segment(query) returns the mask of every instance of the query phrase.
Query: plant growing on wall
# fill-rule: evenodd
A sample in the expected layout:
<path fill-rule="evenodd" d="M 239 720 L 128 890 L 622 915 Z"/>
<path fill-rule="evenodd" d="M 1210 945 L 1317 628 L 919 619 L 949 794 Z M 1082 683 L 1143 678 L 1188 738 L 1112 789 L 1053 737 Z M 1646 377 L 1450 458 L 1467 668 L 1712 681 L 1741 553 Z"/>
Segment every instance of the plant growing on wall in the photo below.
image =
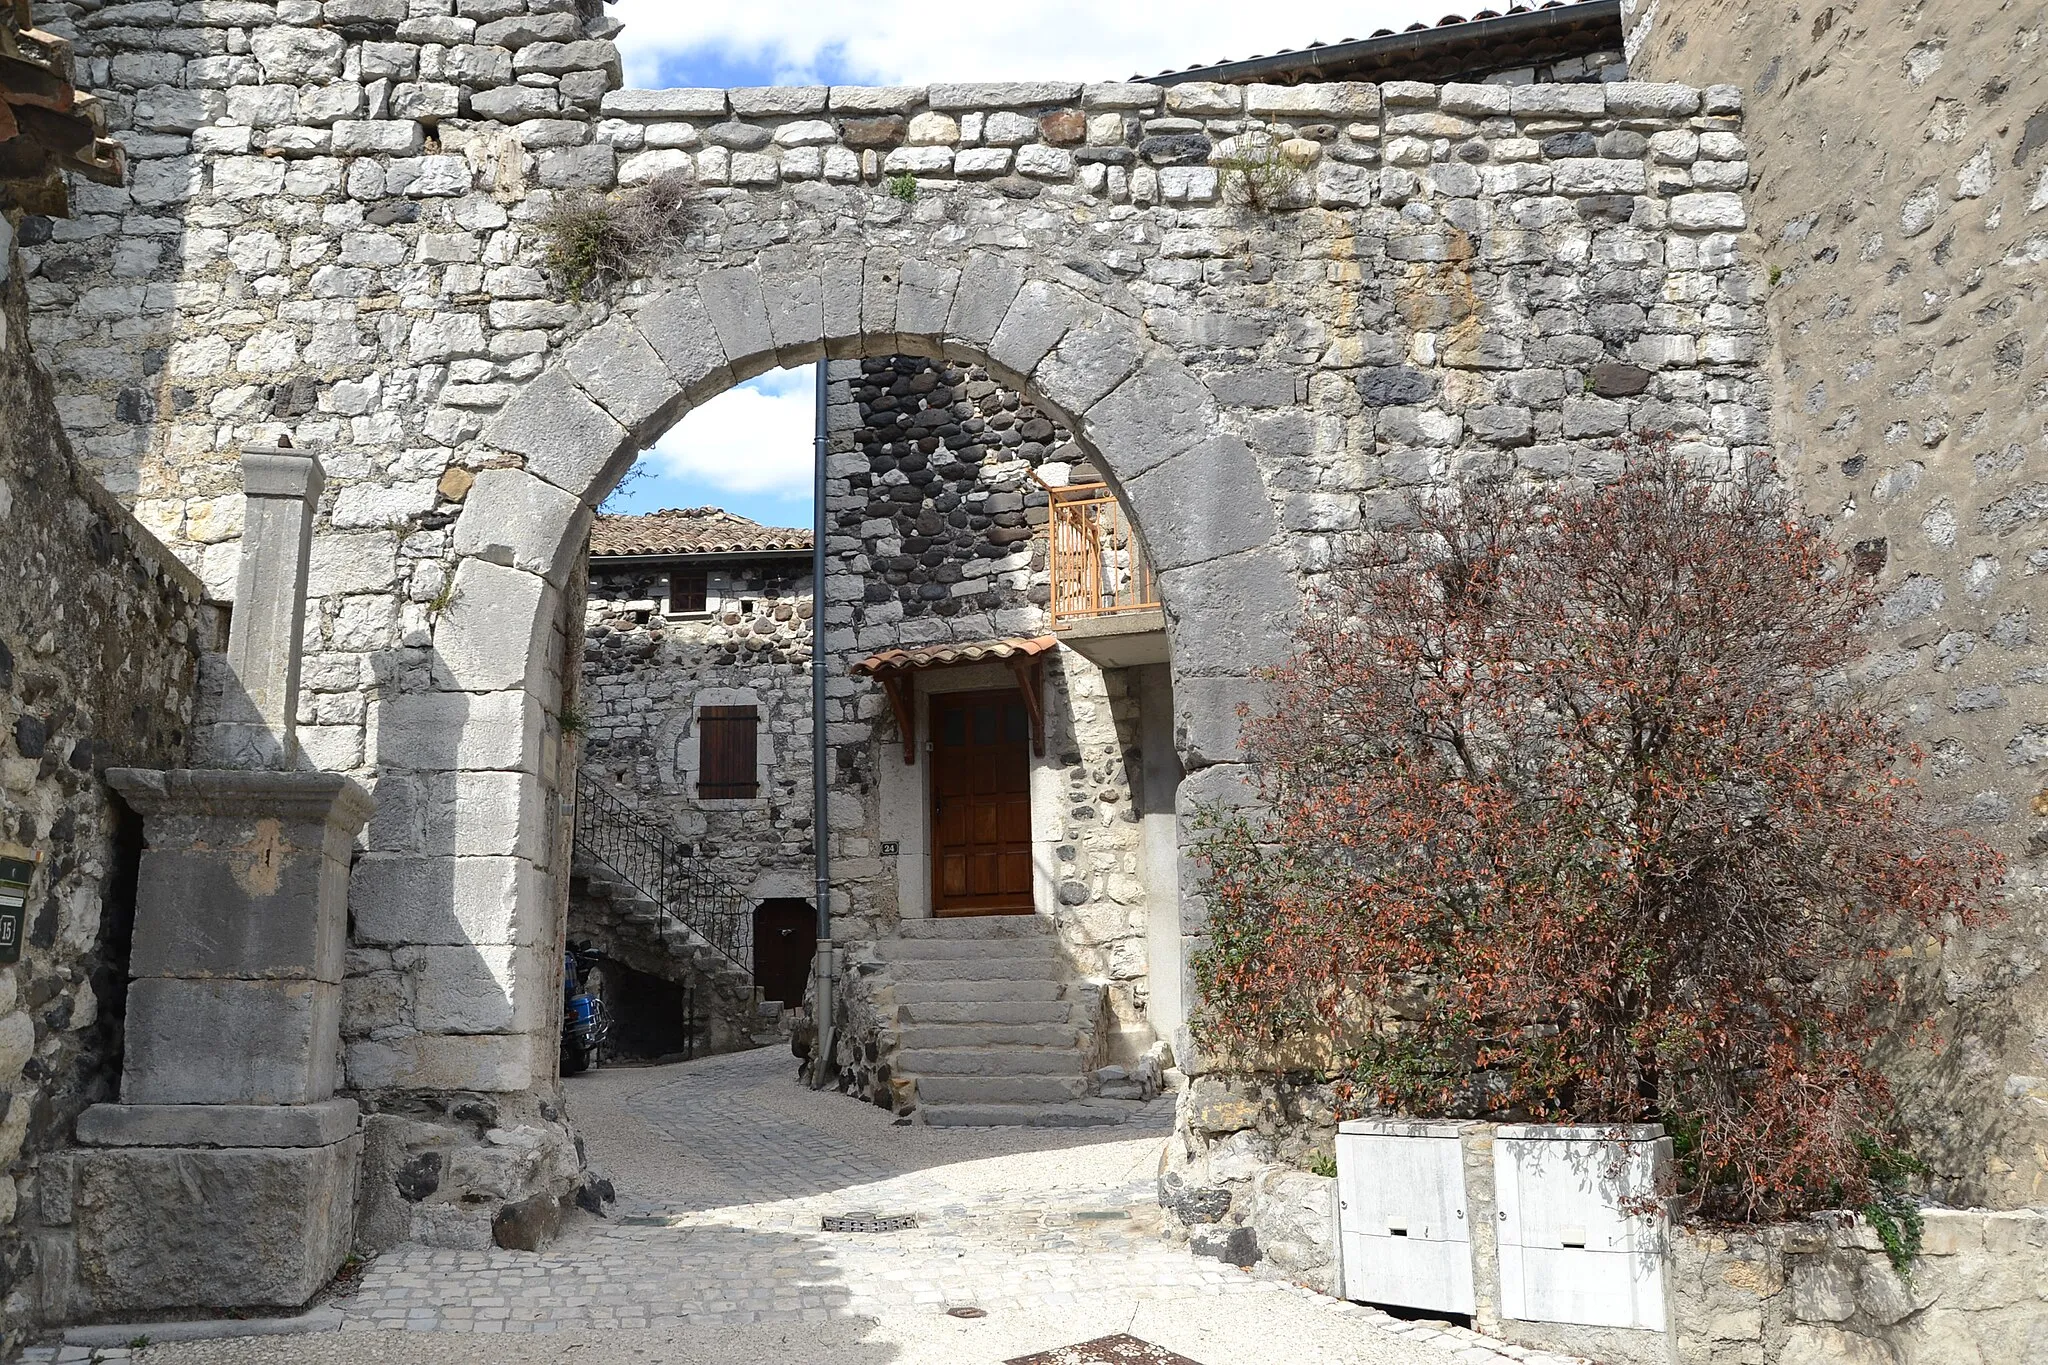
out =
<path fill-rule="evenodd" d="M 1919 755 L 1847 677 L 1871 591 L 1762 477 L 1701 481 L 1662 438 L 1625 447 L 1620 479 L 1603 488 L 1468 486 L 1411 508 L 1406 524 L 1365 537 L 1301 629 L 1294 661 L 1271 676 L 1272 715 L 1248 722 L 1246 746 L 1262 786 L 1263 806 L 1209 815 L 1205 843 L 1211 945 L 1197 958 L 1203 996 L 1196 1025 L 1212 1047 L 1254 1058 L 1310 1031 L 1334 1038 L 1363 1088 L 1400 1112 L 1532 1117 L 1563 1122 L 1662 1121 L 1684 1141 L 1690 1195 L 1713 1217 L 1871 1202 L 1885 1174 L 1872 1166 L 1891 1135 L 1893 1109 L 1872 1049 L 1899 1024 L 1901 958 L 1994 910 L 2003 864 L 1980 840 L 1938 828 L 1911 781 Z"/>
<path fill-rule="evenodd" d="M 695 184 L 685 173 L 674 171 L 610 194 L 586 192 L 560 196 L 538 222 L 546 246 L 545 265 L 570 298 L 602 295 L 643 273 L 684 239 L 694 201 Z"/>
<path fill-rule="evenodd" d="M 1264 131 L 1242 134 L 1224 144 L 1215 162 L 1225 200 L 1230 204 L 1263 212 L 1306 207 L 1311 201 L 1302 162 L 1289 155 L 1285 146 Z"/>

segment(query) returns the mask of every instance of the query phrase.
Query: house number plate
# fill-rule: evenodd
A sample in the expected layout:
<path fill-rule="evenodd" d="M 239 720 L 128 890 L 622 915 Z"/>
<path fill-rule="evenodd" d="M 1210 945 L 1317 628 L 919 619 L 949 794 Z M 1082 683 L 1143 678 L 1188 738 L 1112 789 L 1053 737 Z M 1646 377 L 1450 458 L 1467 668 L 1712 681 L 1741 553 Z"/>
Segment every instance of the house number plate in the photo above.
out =
<path fill-rule="evenodd" d="M 0 965 L 14 964 L 19 961 L 25 930 L 25 911 L 35 864 L 25 859 L 0 856 Z"/>

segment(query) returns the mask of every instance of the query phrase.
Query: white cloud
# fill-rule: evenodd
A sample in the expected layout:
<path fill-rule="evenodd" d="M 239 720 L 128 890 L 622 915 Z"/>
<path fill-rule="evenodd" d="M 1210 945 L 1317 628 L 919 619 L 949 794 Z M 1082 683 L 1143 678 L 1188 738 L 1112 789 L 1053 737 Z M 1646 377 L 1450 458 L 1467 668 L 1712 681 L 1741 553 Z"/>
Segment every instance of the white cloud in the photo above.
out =
<path fill-rule="evenodd" d="M 644 457 L 661 475 L 727 493 L 809 500 L 812 491 L 814 450 L 814 366 L 771 373 L 724 393 L 687 415 Z"/>
<path fill-rule="evenodd" d="M 1114 6 L 1098 0 L 1041 0 L 1036 4 L 937 10 L 925 0 L 886 0 L 858 5 L 844 0 L 727 0 L 690 4 L 672 0 L 619 0 L 612 12 L 628 25 L 621 39 L 631 85 L 652 84 L 662 61 L 696 49 L 714 51 L 775 72 L 778 81 L 815 80 L 820 71 L 874 84 L 1039 78 L 1102 81 L 1366 36 L 1381 28 L 1402 29 L 1415 22 L 1434 25 L 1451 8 L 1470 12 L 1480 5 L 1453 6 L 1449 0 L 1305 0 L 1278 13 L 1236 0 L 1131 0 Z"/>

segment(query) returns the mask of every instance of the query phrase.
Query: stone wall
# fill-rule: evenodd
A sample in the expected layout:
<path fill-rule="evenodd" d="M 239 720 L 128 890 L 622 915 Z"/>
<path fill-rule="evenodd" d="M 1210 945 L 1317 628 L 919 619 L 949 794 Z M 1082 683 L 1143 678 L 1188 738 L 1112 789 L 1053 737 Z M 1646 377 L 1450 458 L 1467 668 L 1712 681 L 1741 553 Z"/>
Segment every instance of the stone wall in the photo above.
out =
<path fill-rule="evenodd" d="M 390 987 L 399 1014 L 348 1046 L 350 1085 L 430 1109 L 438 1096 L 492 1093 L 544 1104 L 553 1066 L 560 867 L 543 833 L 560 822 L 565 687 L 580 640 L 561 631 L 589 515 L 642 446 L 690 407 L 770 365 L 921 353 L 977 365 L 1061 422 L 1119 486 L 1159 569 L 1173 654 L 1174 733 L 1186 771 L 1180 814 L 1239 789 L 1238 707 L 1286 648 L 1286 620 L 1344 535 L 1410 492 L 1468 469 L 1513 467 L 1538 478 L 1598 470 L 1616 432 L 1669 428 L 1714 466 L 1762 456 L 1760 275 L 1744 254 L 1739 92 L 1638 84 L 1241 86 L 1043 83 L 863 89 L 620 92 L 607 28 L 547 1 L 459 0 L 419 16 L 395 0 L 290 1 L 270 10 L 49 4 L 42 17 L 79 38 L 89 81 L 106 92 L 137 163 L 131 186 L 82 194 L 76 223 L 40 224 L 31 285 L 79 446 L 210 583 L 226 586 L 238 447 L 288 434 L 330 471 L 319 519 L 303 742 L 313 763 L 361 778 L 381 800 L 351 897 L 365 997 Z M 616 297 L 570 302 L 545 275 L 538 220 L 557 194 L 683 166 L 699 186 L 676 250 Z M 1236 204 L 1225 159 L 1271 140 L 1303 171 L 1272 210 Z M 855 882 L 886 874 L 850 792 L 837 865 Z M 864 743 L 881 707 L 863 685 L 838 678 L 829 723 Z M 854 600 L 827 584 L 827 622 L 859 639 Z M 1199 940 L 1200 906 L 1183 897 L 1182 937 Z M 850 450 L 833 478 L 869 472 Z"/>
<path fill-rule="evenodd" d="M 1919 976 L 1921 1002 L 1940 1013 L 1940 1050 L 1906 1049 L 1897 1064 L 1901 1097 L 1947 1201 L 2008 1206 L 2048 1201 L 2048 742 L 2048 625 L 2039 617 L 2048 559 L 2048 18 L 2038 5 L 1937 0 L 1901 5 L 1839 0 L 1825 6 L 1759 6 L 1735 0 L 1630 0 L 1632 61 L 1652 79 L 1736 81 L 1745 87 L 1756 188 L 1749 197 L 1768 281 L 1774 440 L 1807 505 L 1877 576 L 1884 595 L 1865 680 L 1894 702 L 1929 761 L 1922 775 L 1944 811 L 2012 856 L 2008 921 L 1960 942 Z"/>
<path fill-rule="evenodd" d="M 600 559 L 593 564 L 583 653 L 581 702 L 586 728 L 581 747 L 582 767 L 692 848 L 710 874 L 754 897 L 810 895 L 811 786 L 810 664 L 812 600 L 808 561 L 737 565 L 721 570 L 722 602 L 703 618 L 668 618 L 667 569 L 612 567 Z M 753 705 L 760 709 L 761 794 L 753 801 L 701 801 L 696 794 L 696 716 L 700 706 Z"/>
<path fill-rule="evenodd" d="M 826 624 L 837 675 L 871 652 L 902 646 L 1039 636 L 1049 630 L 1045 483 L 1065 484 L 1080 454 L 1065 426 L 1022 395 L 995 382 L 984 368 L 900 356 L 845 365 L 844 388 L 857 424 L 835 438 L 828 488 L 830 581 Z M 1145 1030 L 1144 883 L 1138 805 L 1133 786 L 1139 737 L 1136 691 L 1127 673 L 1103 670 L 1065 649 L 1047 664 L 1046 757 L 1033 763 L 1035 837 L 1053 853 L 1054 915 L 1079 974 L 1107 980 L 1119 1030 Z M 921 798 L 889 786 L 901 767 L 902 736 L 880 685 L 864 679 L 849 689 L 843 730 L 835 730 L 836 789 L 862 795 L 864 828 L 876 841 L 898 837 L 898 826 L 917 819 Z M 903 894 L 896 869 L 884 860 L 866 896 L 856 889 L 852 909 L 862 938 L 893 930 Z M 1009 685 L 999 670 L 984 685 Z"/>
<path fill-rule="evenodd" d="M 71 1143 L 73 1120 L 89 1104 L 114 1098 L 120 1077 L 129 944 L 141 842 L 139 822 L 101 780 L 108 767 L 176 768 L 188 760 L 201 649 L 215 648 L 216 610 L 203 605 L 200 583 L 77 465 L 64 439 L 48 381 L 28 347 L 28 300 L 10 226 L 0 217 L 0 583 L 0 828 L 0 856 L 38 855 L 20 962 L 0 968 L 0 1356 L 9 1356 L 45 1316 L 43 1259 L 61 1253 L 69 1182 L 43 1176 Z"/>
<path fill-rule="evenodd" d="M 1692 1231 L 1677 1241 L 1672 1296 L 1680 1365 L 1985 1365 L 2038 1359 L 2048 1352 L 2048 1279 L 2040 1271 L 2048 1245 L 2048 1210 L 2003 1211 L 1929 1209 L 1922 1252 L 1904 1277 L 1896 1272 L 1869 1225 L 1846 1217 L 1749 1233 Z"/>

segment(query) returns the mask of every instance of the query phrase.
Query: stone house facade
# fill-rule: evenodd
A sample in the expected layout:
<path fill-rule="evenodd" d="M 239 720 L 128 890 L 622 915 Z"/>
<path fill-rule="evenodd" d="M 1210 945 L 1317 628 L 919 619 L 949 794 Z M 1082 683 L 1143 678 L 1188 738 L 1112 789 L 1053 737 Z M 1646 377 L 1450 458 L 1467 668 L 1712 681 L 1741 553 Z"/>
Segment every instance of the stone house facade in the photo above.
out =
<path fill-rule="evenodd" d="M 854 699 L 851 717 L 831 737 L 841 931 L 864 1000 L 889 973 L 876 948 L 906 920 L 945 914 L 933 836 L 934 758 L 904 762 L 906 715 L 918 755 L 931 755 L 934 698 L 1016 689 L 1004 666 L 963 657 L 913 671 L 899 696 L 855 667 L 887 650 L 983 651 L 1004 641 L 1047 639 L 1051 623 L 1050 500 L 1096 478 L 1063 427 L 979 368 L 901 355 L 834 364 L 828 377 L 829 448 L 836 475 L 827 499 L 828 523 L 840 533 L 828 549 L 829 687 Z M 809 535 L 762 528 L 711 509 L 598 519 L 592 537 L 589 629 L 582 680 L 583 768 L 665 822 L 707 873 L 767 913 L 811 911 Z M 1030 758 L 1028 809 L 1031 876 L 1008 907 L 1048 916 L 1076 973 L 1100 984 L 1106 1025 L 1099 1062 L 1131 1066 L 1179 1020 L 1160 1026 L 1147 964 L 1154 869 L 1146 848 L 1143 700 L 1148 687 L 1162 734 L 1171 690 L 1158 665 L 1107 667 L 1068 647 L 1048 652 L 1038 674 L 1045 754 Z M 733 709 L 752 713 L 753 794 L 711 797 L 703 784 L 708 730 Z M 888 1105 L 911 1108 L 909 1088 L 891 1085 L 899 1035 L 876 1027 L 846 1037 L 844 1084 Z M 788 971 L 755 924 L 756 975 Z M 1156 609 L 1130 635 L 1164 659 Z M 802 999 L 802 976 L 768 992 L 794 1006 Z M 571 937 L 593 917 L 572 901 Z"/>
<path fill-rule="evenodd" d="M 781 1038 L 777 1011 L 801 1005 L 803 976 L 785 949 L 799 941 L 806 956 L 815 937 L 808 866 L 811 816 L 810 753 L 811 533 L 760 525 L 712 507 L 600 518 L 593 527 L 579 701 L 586 725 L 579 743 L 580 779 L 629 807 L 639 850 L 661 840 L 699 876 L 725 893 L 714 904 L 701 897 L 676 908 L 697 932 L 678 952 L 662 939 L 652 903 L 630 893 L 632 879 L 603 860 L 598 839 L 579 841 L 569 912 L 569 940 L 595 944 L 635 978 L 605 969 L 623 1055 L 727 1050 Z M 656 1021 L 689 1017 L 682 1035 Z M 701 955 L 712 940 L 721 952 Z"/>

